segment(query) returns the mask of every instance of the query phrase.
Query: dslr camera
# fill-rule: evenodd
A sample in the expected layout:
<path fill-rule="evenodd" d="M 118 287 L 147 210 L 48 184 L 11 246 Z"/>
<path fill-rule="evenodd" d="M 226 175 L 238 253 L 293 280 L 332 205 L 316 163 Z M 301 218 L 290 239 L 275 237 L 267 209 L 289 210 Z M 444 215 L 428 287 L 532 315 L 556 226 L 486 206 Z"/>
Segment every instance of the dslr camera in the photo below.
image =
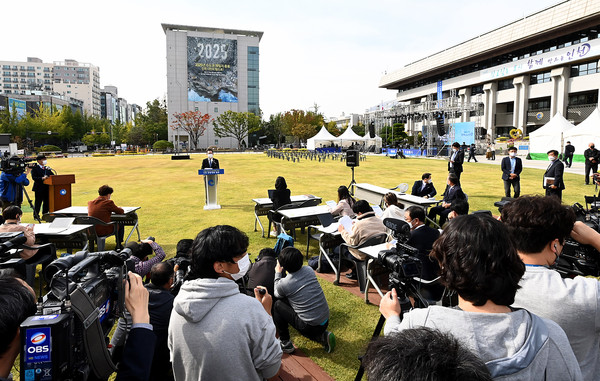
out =
<path fill-rule="evenodd" d="M 21 380 L 107 380 L 116 369 L 107 348 L 107 336 L 113 327 L 115 320 L 124 310 L 124 300 L 127 272 L 134 269 L 134 262 L 129 259 L 131 253 L 128 248 L 118 252 L 113 251 L 95 252 L 81 251 L 74 255 L 57 259 L 48 266 L 44 274 L 50 290 L 38 303 L 36 314 L 27 318 L 20 326 L 21 334 L 20 374 Z"/>
<path fill-rule="evenodd" d="M 29 167 L 35 166 L 35 158 L 23 158 L 16 156 L 2 156 L 0 163 L 0 170 L 8 174 L 19 175 L 25 172 L 26 168 Z"/>

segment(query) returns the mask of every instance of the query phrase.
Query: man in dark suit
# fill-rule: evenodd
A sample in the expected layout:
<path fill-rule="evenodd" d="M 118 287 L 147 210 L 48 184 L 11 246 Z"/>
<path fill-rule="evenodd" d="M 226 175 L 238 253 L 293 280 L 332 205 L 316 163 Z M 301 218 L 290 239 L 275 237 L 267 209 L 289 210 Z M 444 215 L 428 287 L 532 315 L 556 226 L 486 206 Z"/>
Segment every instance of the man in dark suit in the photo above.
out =
<path fill-rule="evenodd" d="M 589 186 L 589 174 L 591 170 L 595 174 L 598 170 L 598 163 L 600 159 L 600 151 L 595 148 L 595 145 L 592 141 L 589 145 L 589 148 L 584 151 L 585 165 L 585 184 Z"/>
<path fill-rule="evenodd" d="M 413 205 L 406 209 L 405 214 L 405 220 L 411 227 L 410 237 L 406 244 L 418 250 L 417 258 L 421 259 L 422 269 L 420 277 L 426 280 L 433 280 L 438 276 L 439 270 L 439 265 L 436 261 L 429 258 L 429 254 L 432 248 L 433 243 L 436 241 L 440 234 L 438 230 L 425 225 L 425 212 L 423 208 L 418 206 Z M 422 290 L 427 292 L 425 297 L 430 300 L 439 300 L 443 292 L 443 288 L 441 285 L 427 286 Z"/>
<path fill-rule="evenodd" d="M 447 181 L 447 186 L 442 203 L 440 205 L 430 208 L 428 215 L 428 219 L 434 220 L 437 215 L 441 216 L 438 223 L 441 227 L 445 223 L 448 215 L 451 211 L 450 207 L 451 207 L 453 201 L 457 199 L 467 199 L 458 182 L 457 176 L 453 173 L 449 173 Z"/>
<path fill-rule="evenodd" d="M 562 190 L 565 189 L 563 179 L 564 165 L 558 158 L 558 150 L 551 150 L 547 152 L 549 159 L 551 163 L 546 171 L 544 175 L 544 187 L 546 190 L 546 196 L 555 196 L 562 200 Z"/>
<path fill-rule="evenodd" d="M 458 181 L 455 185 L 460 185 L 460 176 L 463 171 L 464 153 L 460 148 L 462 148 L 458 142 L 454 142 L 452 145 L 452 151 L 450 155 L 450 159 L 448 165 L 448 172 L 456 174 Z"/>
<path fill-rule="evenodd" d="M 501 163 L 502 177 L 504 183 L 505 195 L 507 197 L 511 197 L 511 185 L 514 190 L 514 198 L 518 198 L 520 195 L 520 174 L 522 171 L 522 160 L 516 156 L 517 148 L 513 146 L 508 149 L 509 156 L 503 158 Z"/>
<path fill-rule="evenodd" d="M 213 151 L 209 149 L 207 152 L 207 156 L 208 157 L 203 160 L 201 169 L 207 169 L 205 168 L 212 169 L 220 169 L 218 160 L 213 158 Z"/>
<path fill-rule="evenodd" d="M 471 144 L 469 147 L 469 152 L 468 161 L 469 163 L 472 158 L 476 163 L 477 161 L 477 160 L 475 156 L 475 151 L 476 149 L 475 144 Z"/>
<path fill-rule="evenodd" d="M 568 141 L 565 147 L 565 150 L 563 159 L 565 164 L 568 169 L 572 166 L 572 162 L 574 154 L 575 148 L 571 143 L 572 142 Z"/>
<path fill-rule="evenodd" d="M 38 164 L 33 167 L 31 171 L 31 174 L 34 184 L 32 189 L 35 193 L 34 216 L 39 216 L 40 208 L 42 209 L 42 214 L 45 214 L 49 212 L 49 185 L 43 183 L 43 181 L 53 174 L 51 170 L 47 165 L 47 158 L 42 154 L 36 158 Z"/>
<path fill-rule="evenodd" d="M 411 195 L 427 198 L 431 198 L 435 196 L 437 192 L 431 180 L 431 173 L 424 173 L 422 176 L 422 180 L 418 180 L 414 182 L 414 184 L 412 188 Z"/>

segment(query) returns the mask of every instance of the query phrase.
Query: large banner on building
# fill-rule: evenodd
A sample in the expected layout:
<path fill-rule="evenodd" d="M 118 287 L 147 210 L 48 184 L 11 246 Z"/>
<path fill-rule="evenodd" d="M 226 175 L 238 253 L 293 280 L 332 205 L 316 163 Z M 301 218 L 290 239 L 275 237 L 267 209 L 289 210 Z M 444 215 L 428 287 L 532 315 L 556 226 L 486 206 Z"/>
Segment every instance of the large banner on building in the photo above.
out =
<path fill-rule="evenodd" d="M 475 122 L 465 122 L 461 123 L 454 123 L 454 141 L 460 144 L 465 144 L 469 145 L 475 143 Z"/>
<path fill-rule="evenodd" d="M 17 118 L 20 119 L 24 117 L 26 113 L 26 101 L 9 98 L 8 102 L 9 110 L 12 116 L 13 110 L 16 110 Z"/>
<path fill-rule="evenodd" d="M 199 102 L 238 102 L 238 95 L 237 40 L 188 36 L 187 41 L 188 95 L 188 101 Z"/>

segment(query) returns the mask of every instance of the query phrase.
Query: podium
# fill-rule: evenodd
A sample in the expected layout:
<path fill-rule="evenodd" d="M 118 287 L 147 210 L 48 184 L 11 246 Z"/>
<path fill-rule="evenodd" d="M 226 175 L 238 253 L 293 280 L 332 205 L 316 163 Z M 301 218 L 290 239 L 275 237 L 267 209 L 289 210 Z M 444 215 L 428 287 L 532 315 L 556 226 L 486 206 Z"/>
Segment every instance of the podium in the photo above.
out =
<path fill-rule="evenodd" d="M 221 207 L 218 203 L 218 176 L 225 173 L 223 169 L 199 169 L 197 174 L 204 176 L 205 190 L 206 200 L 204 208 L 205 210 L 220 209 Z"/>
<path fill-rule="evenodd" d="M 75 174 L 68 174 L 66 175 L 53 175 L 43 181 L 45 185 L 49 185 L 49 213 L 72 206 L 72 199 L 71 184 L 75 183 Z"/>

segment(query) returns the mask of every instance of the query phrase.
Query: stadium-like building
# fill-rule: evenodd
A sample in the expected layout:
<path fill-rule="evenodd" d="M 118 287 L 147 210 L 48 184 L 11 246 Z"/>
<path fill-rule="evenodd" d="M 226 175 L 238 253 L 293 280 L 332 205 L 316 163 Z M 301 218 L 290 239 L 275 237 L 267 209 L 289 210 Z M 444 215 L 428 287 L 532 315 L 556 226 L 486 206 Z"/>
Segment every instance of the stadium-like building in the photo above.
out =
<path fill-rule="evenodd" d="M 444 114 L 446 123 L 473 121 L 479 139 L 490 139 L 508 135 L 515 127 L 526 135 L 547 122 L 558 112 L 576 124 L 584 120 L 598 105 L 600 82 L 598 63 L 600 56 L 600 0 L 567 0 L 491 31 L 407 65 L 401 69 L 384 75 L 380 82 L 380 87 L 397 91 L 396 99 L 400 105 L 389 114 L 406 122 L 408 131 L 414 134 L 420 131 L 427 133 L 427 126 L 434 125 L 439 114 Z M 438 103 L 438 94 L 443 98 Z"/>
<path fill-rule="evenodd" d="M 229 110 L 237 112 L 251 112 L 259 116 L 259 42 L 264 32 L 165 24 L 161 24 L 166 35 L 168 98 L 168 111 L 170 125 L 174 123 L 174 114 L 189 111 L 198 111 L 210 115 L 211 119 L 217 118 L 219 114 Z M 237 140 L 232 138 L 220 138 L 215 136 L 211 122 L 206 130 L 195 145 L 190 145 L 190 136 L 182 129 L 169 129 L 169 140 L 185 148 L 206 148 L 214 146 L 221 148 L 234 148 L 238 146 Z"/>

